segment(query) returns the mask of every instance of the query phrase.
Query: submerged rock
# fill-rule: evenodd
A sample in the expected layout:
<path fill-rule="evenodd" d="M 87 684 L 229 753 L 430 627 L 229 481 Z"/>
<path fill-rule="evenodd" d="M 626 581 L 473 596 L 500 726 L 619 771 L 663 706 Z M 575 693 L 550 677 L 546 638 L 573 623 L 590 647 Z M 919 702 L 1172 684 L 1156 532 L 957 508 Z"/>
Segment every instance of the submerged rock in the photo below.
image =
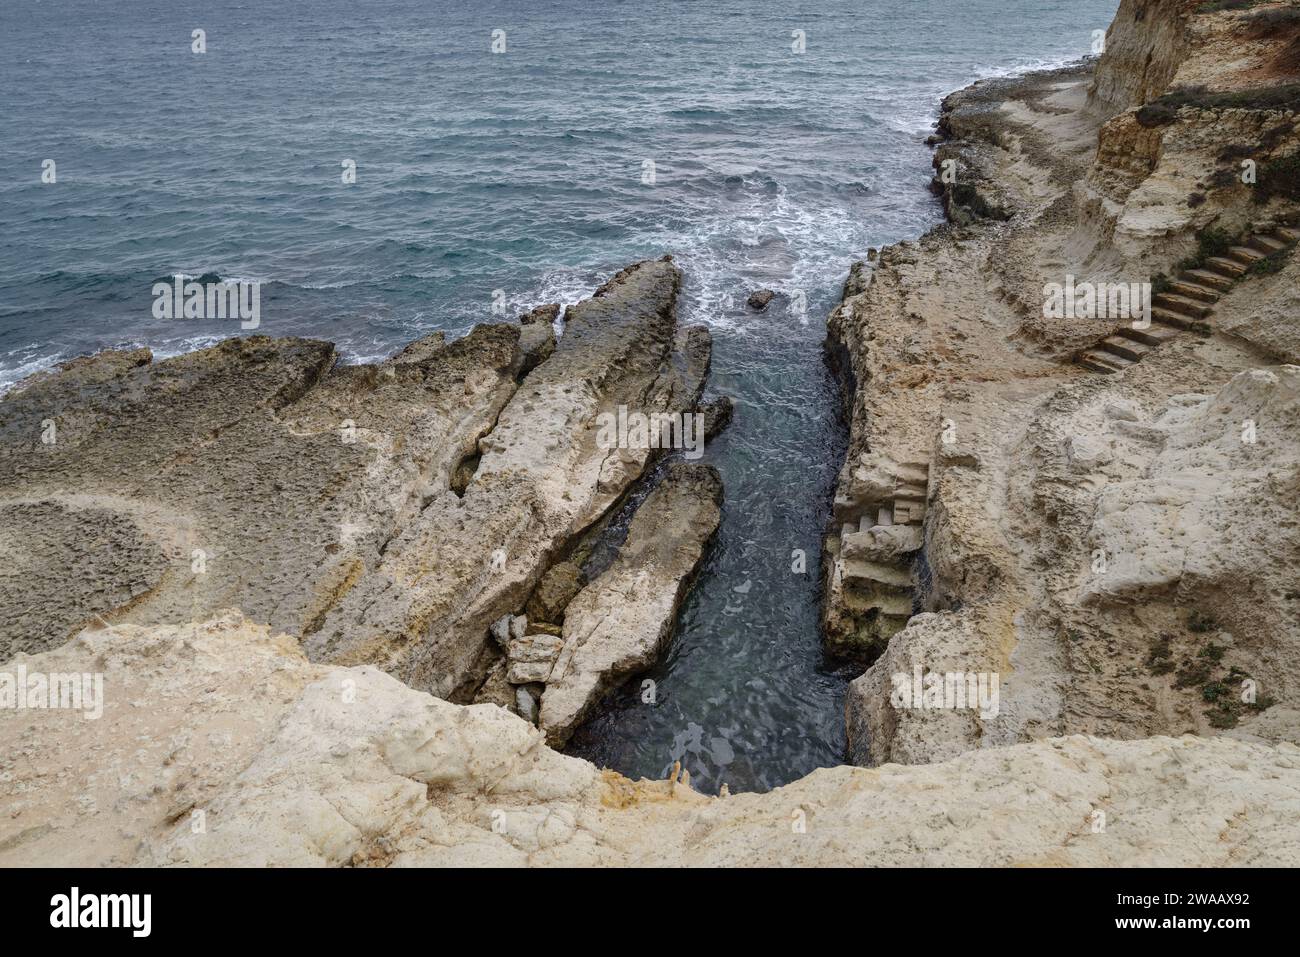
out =
<path fill-rule="evenodd" d="M 770 303 L 775 296 L 775 291 L 768 289 L 762 289 L 751 293 L 747 300 L 747 306 L 752 309 L 758 311 L 764 310 Z"/>

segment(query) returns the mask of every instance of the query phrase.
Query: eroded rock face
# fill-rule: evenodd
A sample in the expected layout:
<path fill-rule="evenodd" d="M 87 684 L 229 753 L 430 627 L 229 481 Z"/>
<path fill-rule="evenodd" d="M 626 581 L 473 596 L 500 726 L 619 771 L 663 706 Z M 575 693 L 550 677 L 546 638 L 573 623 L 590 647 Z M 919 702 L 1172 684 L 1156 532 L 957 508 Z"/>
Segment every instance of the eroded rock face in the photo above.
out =
<path fill-rule="evenodd" d="M 1276 361 L 1293 365 L 1300 364 L 1300 326 L 1295 317 L 1300 314 L 1300 257 L 1293 256 L 1278 274 L 1240 285 L 1225 297 L 1222 318 L 1219 327 L 1223 332 L 1251 342 Z"/>
<path fill-rule="evenodd" d="M 575 596 L 565 611 L 563 646 L 548 677 L 541 702 L 540 725 L 552 745 L 560 746 L 605 694 L 633 674 L 648 668 L 661 656 L 671 636 L 682 601 L 721 519 L 722 482 L 715 468 L 705 465 L 675 464 L 637 510 L 629 528 L 627 538 L 613 564 Z"/>
<path fill-rule="evenodd" d="M 1124 0 L 1106 34 L 1104 55 L 1100 59 L 1089 93 L 1090 105 L 1113 114 L 1148 102 L 1166 91 L 1193 42 L 1189 27 L 1190 16 L 1199 4 L 1198 0 Z"/>
<path fill-rule="evenodd" d="M 1188 737 L 1119 742 L 1077 736 L 970 754 L 935 766 L 824 769 L 775 792 L 708 798 L 679 781 L 633 781 L 548 749 L 539 730 L 494 705 L 458 706 L 407 687 L 373 667 L 347 668 L 309 663 L 294 641 L 230 613 L 201 624 L 90 630 L 55 651 L 5 662 L 0 672 L 21 663 L 36 672 L 102 672 L 106 699 L 98 721 L 71 710 L 0 712 L 5 787 L 0 793 L 0 865 L 446 866 L 463 865 L 830 866 L 897 865 L 1294 866 L 1300 846 L 1300 751 L 1293 746 Z M 1093 812 L 1106 813 L 1106 828 L 1094 834 Z M 944 794 L 944 814 L 935 815 L 935 794 Z"/>
<path fill-rule="evenodd" d="M 618 501 L 661 449 L 600 447 L 596 423 L 601 412 L 686 413 L 695 410 L 707 373 L 711 348 L 706 330 L 676 324 L 677 270 L 668 259 L 631 265 L 567 313 L 566 333 L 557 345 L 552 324 L 557 310 L 542 308 L 519 325 L 481 326 L 451 344 L 440 334 L 414 342 L 382 364 L 340 367 L 329 343 L 252 336 L 153 364 L 147 352 L 101 354 L 28 381 L 0 401 L 0 547 L 12 559 L 0 575 L 0 655 L 54 647 L 87 625 L 102 622 L 180 623 L 235 605 L 252 619 L 301 637 L 312 658 L 378 665 L 414 686 L 467 701 L 501 660 L 487 630 L 502 615 L 518 614 L 559 552 Z M 34 586 L 48 596 L 38 607 L 29 600 Z"/>
<path fill-rule="evenodd" d="M 1133 601 L 1174 589 L 1219 593 L 1225 600 L 1235 592 L 1245 604 L 1260 608 L 1263 619 L 1285 620 L 1291 611 L 1283 593 L 1300 579 L 1300 531 L 1294 524 L 1300 501 L 1300 366 L 1282 366 L 1241 372 L 1211 398 L 1193 394 L 1175 397 L 1156 420 L 1127 428 L 1158 447 L 1143 477 L 1132 481 L 1109 483 L 1099 491 L 1092 526 L 1092 542 L 1110 557 L 1105 572 L 1092 575 L 1081 587 L 1082 602 Z"/>
<path fill-rule="evenodd" d="M 1205 224 L 1262 235 L 1298 211 L 1280 198 L 1261 204 L 1225 163 L 1247 153 L 1265 163 L 1296 148 L 1294 116 L 1283 107 L 1247 108 L 1276 84 L 1296 80 L 1276 73 L 1282 37 L 1250 32 L 1247 12 L 1205 12 L 1172 2 L 1123 4 L 1094 80 L 1077 68 L 977 85 L 945 101 L 943 158 L 955 159 L 967 206 L 998 207 L 1006 222 L 963 218 L 915 242 L 885 248 L 871 265 L 855 269 L 829 325 L 828 355 L 844 380 L 851 432 L 826 545 L 825 633 L 831 650 L 855 649 L 872 664 L 845 696 L 850 759 L 860 764 L 942 761 L 966 752 L 1075 732 L 1127 738 L 1184 732 L 1300 742 L 1295 716 L 1300 686 L 1300 592 L 1283 582 L 1296 576 L 1300 506 L 1293 421 L 1293 339 L 1294 263 L 1285 228 L 1259 250 L 1233 251 L 1249 259 L 1277 249 L 1276 271 L 1214 286 L 1200 326 L 1150 340 L 1110 376 L 1083 371 L 1073 356 L 1132 325 L 1120 319 L 1059 318 L 1044 308 L 1045 283 L 1062 281 L 1143 282 L 1160 272 L 1175 277 Z M 999 678 L 997 713 L 892 705 L 893 681 L 916 670 Z M 1158 125 L 1136 114 L 1146 98 L 1205 84 Z M 908 538 L 897 530 L 899 499 L 913 503 L 923 483 L 922 534 Z M 1185 282 L 1174 291 L 1206 294 Z M 1265 420 L 1271 444 L 1257 437 Z"/>
<path fill-rule="evenodd" d="M 567 309 L 565 333 L 551 356 L 528 375 L 478 444 L 479 462 L 463 495 L 438 494 L 389 542 L 374 571 L 349 590 L 306 643 L 310 655 L 334 662 L 375 662 L 408 683 L 457 700 L 468 700 L 483 680 L 494 656 L 487 637 L 490 624 L 504 614 L 521 612 L 543 574 L 567 544 L 615 504 L 661 450 L 653 448 L 602 448 L 598 443 L 598 416 L 624 409 L 642 414 L 687 412 L 696 406 L 708 368 L 709 340 L 704 330 L 678 328 L 675 303 L 681 275 L 669 260 L 643 262 L 624 270 L 586 301 Z"/>

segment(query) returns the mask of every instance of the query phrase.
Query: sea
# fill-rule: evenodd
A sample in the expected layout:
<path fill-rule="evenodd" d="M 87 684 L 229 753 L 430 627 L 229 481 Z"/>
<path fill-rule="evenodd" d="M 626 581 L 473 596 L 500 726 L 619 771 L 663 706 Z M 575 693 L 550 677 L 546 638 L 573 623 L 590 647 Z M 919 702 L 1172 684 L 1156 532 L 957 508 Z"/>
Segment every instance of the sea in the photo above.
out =
<path fill-rule="evenodd" d="M 723 522 L 663 662 L 617 691 L 575 737 L 569 751 L 633 776 L 661 777 L 680 761 L 701 790 L 764 791 L 844 759 L 843 694 L 854 672 L 823 658 L 817 624 L 819 548 L 847 435 L 821 346 L 850 265 L 873 247 L 919 236 L 940 222 L 927 143 L 943 96 L 976 80 L 1062 65 L 1090 55 L 1118 0 L 527 0 L 204 0 L 3 0 L 0 21 L 0 390 L 53 363 L 108 347 L 147 346 L 161 359 L 249 332 L 237 321 L 155 317 L 153 286 L 177 277 L 261 283 L 258 334 L 332 339 L 349 363 L 375 360 L 436 329 L 458 337 L 479 322 L 505 321 L 541 303 L 578 301 L 625 264 L 671 252 L 684 274 L 680 321 L 708 325 L 715 341 L 710 391 L 735 399 L 734 424 L 705 451 L 727 486 Z M 778 293 L 763 313 L 744 304 L 759 287 Z"/>

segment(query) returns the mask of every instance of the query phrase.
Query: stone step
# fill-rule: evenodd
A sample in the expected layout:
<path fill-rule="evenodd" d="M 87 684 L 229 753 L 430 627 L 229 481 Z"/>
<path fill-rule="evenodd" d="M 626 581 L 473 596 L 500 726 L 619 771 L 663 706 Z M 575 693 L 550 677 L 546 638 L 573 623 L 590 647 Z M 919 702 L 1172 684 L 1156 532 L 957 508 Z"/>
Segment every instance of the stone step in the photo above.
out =
<path fill-rule="evenodd" d="M 1155 322 L 1146 329 L 1136 329 L 1130 326 L 1122 327 L 1117 334 L 1131 340 L 1150 346 L 1158 346 L 1176 337 L 1181 334 L 1181 329 Z"/>
<path fill-rule="evenodd" d="M 1093 371 L 1105 374 L 1113 374 L 1122 371 L 1132 363 L 1114 354 L 1097 350 L 1090 350 L 1083 353 L 1077 360 L 1080 364 Z"/>
<path fill-rule="evenodd" d="M 1153 304 L 1193 318 L 1204 318 L 1212 312 L 1212 306 L 1194 299 L 1169 293 L 1161 293 L 1154 298 Z"/>
<path fill-rule="evenodd" d="M 847 584 L 863 584 L 867 585 L 880 584 L 902 589 L 910 589 L 912 585 L 912 578 L 910 570 L 863 560 L 844 560 L 842 567 L 843 581 Z"/>
<path fill-rule="evenodd" d="M 867 594 L 855 589 L 846 589 L 844 596 L 845 604 L 854 612 L 864 612 L 874 610 L 883 615 L 910 617 L 913 605 L 911 594 L 902 592 L 887 594 Z"/>
<path fill-rule="evenodd" d="M 1233 284 L 1233 279 L 1205 269 L 1195 269 L 1184 272 L 1179 279 L 1187 279 L 1216 289 L 1222 292 L 1229 290 Z"/>
<path fill-rule="evenodd" d="M 1266 254 L 1256 249 L 1246 246 L 1233 246 L 1228 251 L 1227 258 L 1234 260 L 1248 266 L 1261 259 L 1266 258 Z"/>
<path fill-rule="evenodd" d="M 1235 280 L 1245 274 L 1247 266 L 1236 260 L 1222 257 L 1212 257 L 1205 262 L 1205 269 Z"/>
<path fill-rule="evenodd" d="M 1103 340 L 1099 347 L 1109 353 L 1134 361 L 1138 361 L 1151 351 L 1152 347 L 1130 339 L 1116 335 Z"/>
<path fill-rule="evenodd" d="M 893 511 L 891 507 L 887 506 L 881 506 L 878 511 L 876 524 L 884 526 L 894 524 Z"/>
<path fill-rule="evenodd" d="M 896 524 L 905 525 L 911 525 L 920 524 L 924 521 L 925 507 L 923 502 L 909 501 L 895 501 L 894 510 L 894 520 Z"/>
<path fill-rule="evenodd" d="M 909 556 L 924 546 L 923 529 L 916 526 L 898 524 L 889 526 L 875 526 L 844 537 L 840 553 L 846 559 L 860 559 L 897 565 L 908 560 L 899 556 Z"/>
<path fill-rule="evenodd" d="M 862 513 L 861 505 L 854 499 L 847 496 L 837 495 L 833 503 L 833 518 L 837 523 L 854 522 Z"/>
<path fill-rule="evenodd" d="M 1282 239 L 1288 244 L 1300 242 L 1300 229 L 1280 226 L 1274 229 L 1274 234 Z"/>
<path fill-rule="evenodd" d="M 1196 282 L 1179 279 L 1170 282 L 1170 288 L 1176 294 L 1191 299 L 1212 304 L 1218 301 L 1220 294 L 1214 289 Z"/>
<path fill-rule="evenodd" d="M 1262 251 L 1267 255 L 1283 250 L 1290 244 L 1285 241 L 1267 234 L 1257 234 L 1250 239 L 1249 244 L 1253 247 Z"/>
<path fill-rule="evenodd" d="M 1176 313 L 1161 307 L 1153 307 L 1152 312 L 1153 323 L 1158 322 L 1185 330 L 1192 330 L 1197 323 L 1201 321 L 1180 313 Z"/>
<path fill-rule="evenodd" d="M 903 484 L 924 486 L 928 484 L 929 465 L 925 463 L 906 463 L 896 468 L 895 473 L 898 481 Z"/>
<path fill-rule="evenodd" d="M 897 487 L 894 492 L 894 500 L 925 501 L 927 497 L 927 489 L 925 485 L 917 484 L 913 485 L 901 485 Z"/>

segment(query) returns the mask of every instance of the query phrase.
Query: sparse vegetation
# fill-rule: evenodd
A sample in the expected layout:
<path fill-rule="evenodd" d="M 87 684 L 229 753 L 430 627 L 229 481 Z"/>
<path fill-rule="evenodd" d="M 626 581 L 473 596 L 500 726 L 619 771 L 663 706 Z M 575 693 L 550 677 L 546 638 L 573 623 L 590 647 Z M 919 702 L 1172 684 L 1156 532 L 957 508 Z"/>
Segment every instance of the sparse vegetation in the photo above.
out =
<path fill-rule="evenodd" d="M 1222 730 L 1235 727 L 1244 715 L 1265 710 L 1275 703 L 1273 698 L 1258 693 L 1246 684 L 1252 675 L 1235 666 L 1222 671 L 1228 650 L 1228 645 L 1207 641 L 1199 647 L 1176 652 L 1175 644 L 1182 644 L 1186 649 L 1185 638 L 1163 632 L 1151 645 L 1145 662 L 1151 674 L 1161 676 L 1174 673 L 1173 688 L 1180 690 L 1199 688 L 1201 701 L 1208 706 L 1203 713 L 1211 727 Z M 1198 610 L 1191 610 L 1185 630 L 1191 634 L 1201 634 L 1219 629 L 1218 621 Z M 1181 658 L 1181 662 L 1175 665 L 1175 658 Z"/>
<path fill-rule="evenodd" d="M 1207 226 L 1197 234 L 1198 245 L 1197 250 L 1193 255 L 1182 260 L 1178 265 L 1180 270 L 1200 269 L 1211 258 L 1222 256 L 1234 245 L 1238 242 L 1240 237 L 1218 227 Z M 1191 615 L 1196 616 L 1198 612 L 1193 611 Z"/>
<path fill-rule="evenodd" d="M 1261 164 L 1258 169 L 1254 195 L 1255 202 L 1264 203 L 1275 197 L 1300 202 L 1300 151 Z"/>
<path fill-rule="evenodd" d="M 1146 661 L 1147 665 L 1153 675 L 1163 675 L 1168 674 L 1174 670 L 1174 665 L 1172 659 L 1172 635 L 1162 634 L 1152 645 Z"/>
<path fill-rule="evenodd" d="M 1253 701 L 1243 700 L 1244 683 L 1252 677 L 1234 666 L 1223 679 L 1209 682 L 1202 687 L 1202 699 L 1213 706 L 1204 712 L 1210 725 L 1217 729 L 1228 729 L 1236 726 L 1243 715 L 1248 712 L 1260 713 L 1276 703 L 1272 697 L 1258 694 Z"/>
<path fill-rule="evenodd" d="M 1174 687 L 1178 689 L 1201 686 L 1210 681 L 1212 671 L 1210 665 L 1205 662 L 1187 659 L 1178 670 L 1175 679 Z"/>
<path fill-rule="evenodd" d="M 1223 646 L 1217 645 L 1211 642 L 1200 651 L 1199 656 L 1215 663 L 1221 661 L 1226 650 Z"/>
<path fill-rule="evenodd" d="M 1255 276 L 1272 275 L 1281 272 L 1295 248 L 1295 243 L 1252 263 L 1248 268 L 1248 273 Z"/>
<path fill-rule="evenodd" d="M 1232 91 L 1210 92 L 1203 86 L 1184 87 L 1167 92 L 1138 111 L 1138 121 L 1147 126 L 1163 125 L 1174 120 L 1177 112 L 1181 107 L 1191 107 L 1199 109 L 1241 109 L 1296 112 L 1300 110 L 1300 82 Z M 1169 117 L 1166 121 L 1144 122 L 1142 115 L 1145 110 L 1149 117 Z"/>
<path fill-rule="evenodd" d="M 1135 115 L 1137 122 L 1145 128 L 1152 128 L 1172 124 L 1176 119 L 1177 107 L 1169 104 L 1162 104 L 1158 100 L 1141 107 Z"/>
<path fill-rule="evenodd" d="M 1244 10 L 1255 6 L 1264 0 L 1210 0 L 1197 7 L 1197 13 L 1209 13 L 1233 10 Z"/>
<path fill-rule="evenodd" d="M 1300 7 L 1291 6 L 1283 8 L 1277 8 L 1255 11 L 1246 20 L 1252 36 L 1259 37 L 1267 36 L 1282 37 L 1293 31 L 1300 31 Z"/>

